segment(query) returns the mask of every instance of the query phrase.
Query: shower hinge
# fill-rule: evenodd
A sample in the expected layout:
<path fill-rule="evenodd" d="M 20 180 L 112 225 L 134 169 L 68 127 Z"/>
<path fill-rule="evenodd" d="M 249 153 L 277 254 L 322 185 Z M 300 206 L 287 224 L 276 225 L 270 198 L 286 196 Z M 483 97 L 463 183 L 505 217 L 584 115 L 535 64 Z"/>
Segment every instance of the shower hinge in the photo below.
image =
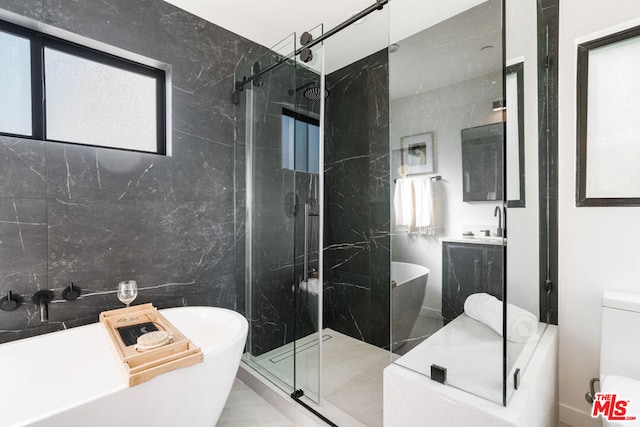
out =
<path fill-rule="evenodd" d="M 444 384 L 446 384 L 447 378 L 447 368 L 432 364 L 431 367 L 431 379 L 434 381 Z"/>
<path fill-rule="evenodd" d="M 520 368 L 517 368 L 514 374 L 514 389 L 517 390 L 518 390 L 520 383 Z"/>
<path fill-rule="evenodd" d="M 548 280 L 545 280 L 545 292 L 548 294 L 550 294 L 553 288 L 553 283 L 550 279 L 546 279 Z"/>

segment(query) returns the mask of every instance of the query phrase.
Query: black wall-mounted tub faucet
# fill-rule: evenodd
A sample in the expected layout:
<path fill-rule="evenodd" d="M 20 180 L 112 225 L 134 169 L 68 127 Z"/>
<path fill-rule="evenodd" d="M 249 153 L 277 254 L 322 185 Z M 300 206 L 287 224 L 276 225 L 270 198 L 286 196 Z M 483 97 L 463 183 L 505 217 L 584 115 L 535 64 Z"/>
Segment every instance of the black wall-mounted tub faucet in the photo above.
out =
<path fill-rule="evenodd" d="M 40 290 L 35 293 L 32 298 L 32 302 L 38 306 L 40 310 L 40 321 L 44 322 L 48 321 L 48 303 L 52 301 L 54 297 L 53 291 L 49 290 Z"/>

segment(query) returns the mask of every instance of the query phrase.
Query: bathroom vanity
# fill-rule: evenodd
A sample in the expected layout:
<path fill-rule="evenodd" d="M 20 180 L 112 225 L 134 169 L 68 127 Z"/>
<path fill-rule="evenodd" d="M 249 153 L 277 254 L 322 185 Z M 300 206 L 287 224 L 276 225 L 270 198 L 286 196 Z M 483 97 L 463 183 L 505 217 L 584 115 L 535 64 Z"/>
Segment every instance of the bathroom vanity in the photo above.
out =
<path fill-rule="evenodd" d="M 505 240 L 501 238 L 444 238 L 442 242 L 442 260 L 443 264 L 442 271 L 442 314 L 445 325 L 464 312 L 464 302 L 468 296 L 475 293 L 484 292 L 501 299 L 503 298 L 504 260 Z"/>

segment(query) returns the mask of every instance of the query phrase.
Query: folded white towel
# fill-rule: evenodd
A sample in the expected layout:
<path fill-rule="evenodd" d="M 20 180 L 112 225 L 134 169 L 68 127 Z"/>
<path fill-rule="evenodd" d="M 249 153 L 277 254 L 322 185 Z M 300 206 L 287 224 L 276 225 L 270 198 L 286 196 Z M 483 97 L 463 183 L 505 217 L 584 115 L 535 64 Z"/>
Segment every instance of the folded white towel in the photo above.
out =
<path fill-rule="evenodd" d="M 465 313 L 470 317 L 487 325 L 501 336 L 503 328 L 503 302 L 499 300 L 495 297 L 485 293 L 477 293 L 471 295 L 465 300 L 464 309 Z M 538 324 L 536 316 L 529 312 L 512 304 L 507 304 L 507 339 L 516 342 L 526 342 L 534 336 L 537 330 Z"/>

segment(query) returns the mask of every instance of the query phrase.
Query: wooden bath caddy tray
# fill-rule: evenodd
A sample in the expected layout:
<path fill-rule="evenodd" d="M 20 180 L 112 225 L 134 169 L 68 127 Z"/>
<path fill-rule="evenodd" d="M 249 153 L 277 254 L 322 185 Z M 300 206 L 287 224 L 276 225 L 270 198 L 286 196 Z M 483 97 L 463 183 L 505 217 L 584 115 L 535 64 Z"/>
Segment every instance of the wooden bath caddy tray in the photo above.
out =
<path fill-rule="evenodd" d="M 170 323 L 152 304 L 144 304 L 131 307 L 102 312 L 99 317 L 100 322 L 104 327 L 110 339 L 111 345 L 117 356 L 121 359 L 125 372 L 129 378 L 129 386 L 140 384 L 153 378 L 158 375 L 178 368 L 187 367 L 203 361 L 203 354 L 200 348 L 196 346 Z M 165 331 L 173 338 L 169 343 L 155 348 L 143 351 L 137 349 L 135 344 L 127 345 L 117 329 L 151 322 L 158 330 Z M 135 318 L 135 320 L 119 321 L 128 317 Z"/>

